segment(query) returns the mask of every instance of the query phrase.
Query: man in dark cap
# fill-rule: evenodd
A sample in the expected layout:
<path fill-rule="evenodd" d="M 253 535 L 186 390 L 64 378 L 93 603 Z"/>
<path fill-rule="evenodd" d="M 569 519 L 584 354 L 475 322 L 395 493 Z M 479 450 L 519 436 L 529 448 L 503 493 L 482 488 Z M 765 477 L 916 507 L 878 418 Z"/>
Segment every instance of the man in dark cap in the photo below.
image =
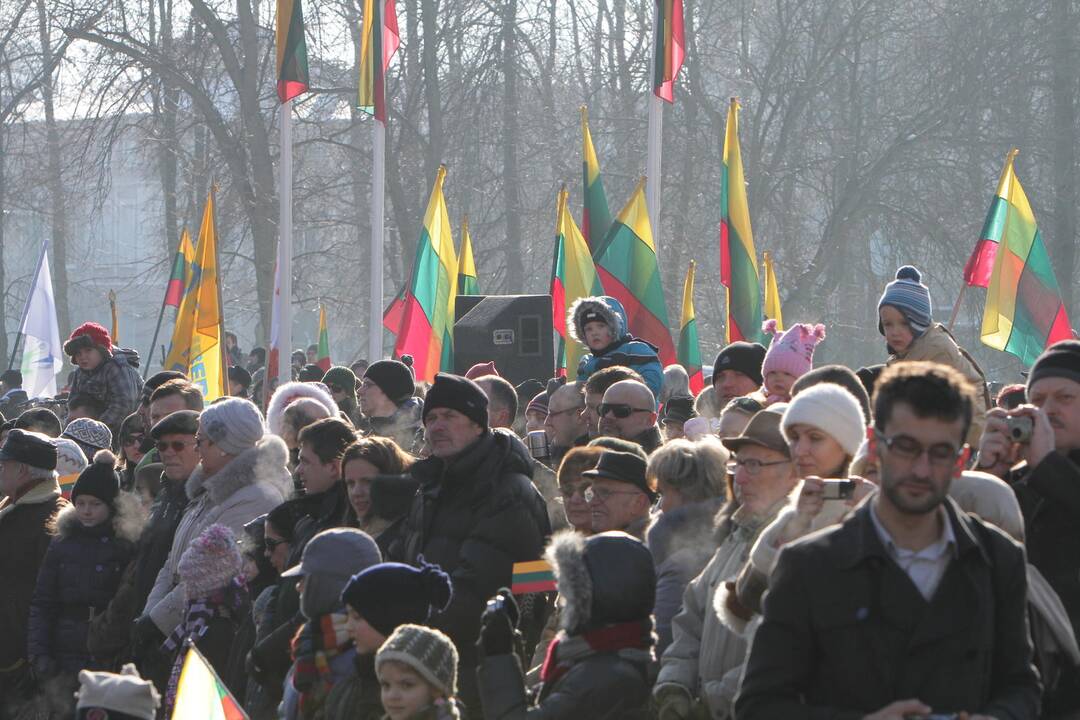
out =
<path fill-rule="evenodd" d="M 714 362 L 712 378 L 712 385 L 716 398 L 715 407 L 722 409 L 734 398 L 749 395 L 762 387 L 762 376 L 761 371 L 766 353 L 766 348 L 762 344 L 739 341 L 731 343 L 720 350 Z"/>
<path fill-rule="evenodd" d="M 1056 343 L 1042 353 L 1031 367 L 1026 388 L 1027 403 L 1009 411 L 996 407 L 989 411 L 978 454 L 977 469 L 994 473 L 1012 485 L 1023 510 L 1028 561 L 1039 570 L 1063 603 L 1075 634 L 1080 639 L 1080 555 L 1075 551 L 1080 545 L 1080 341 L 1070 340 Z M 1053 683 L 1046 668 L 1041 668 L 1047 686 L 1042 709 L 1048 716 L 1064 716 L 1080 710 L 1080 673 L 1072 664 L 1063 664 L 1061 676 Z M 1031 423 L 1026 432 L 1016 426 L 1017 421 Z"/>
<path fill-rule="evenodd" d="M 380 436 L 392 439 L 407 452 L 417 452 L 422 444 L 423 429 L 421 420 L 422 402 L 414 396 L 414 378 L 411 368 L 411 357 L 405 356 L 402 361 L 394 360 L 381 360 L 371 364 L 364 373 L 358 396 L 359 408 L 363 416 L 359 427 L 365 436 Z"/>
<path fill-rule="evenodd" d="M 646 462 L 637 454 L 605 450 L 601 456 L 596 467 L 581 474 L 590 481 L 590 487 L 584 491 L 592 517 L 592 529 L 594 533 L 613 531 L 623 531 L 642 541 L 650 518 L 650 510 L 658 496 L 646 479 Z"/>
<path fill-rule="evenodd" d="M 674 439 L 685 438 L 684 425 L 686 421 L 697 416 L 694 407 L 694 398 L 687 396 L 677 396 L 669 399 L 662 409 L 660 421 L 665 441 L 669 441 Z"/>
<path fill-rule="evenodd" d="M 540 559 L 550 528 L 545 502 L 531 482 L 532 465 L 528 450 L 518 438 L 504 430 L 492 430 L 488 423 L 488 398 L 476 383 L 463 377 L 440 373 L 425 398 L 424 427 L 431 456 L 414 464 L 409 473 L 421 484 L 399 538 L 389 549 L 390 559 L 417 565 L 420 557 L 443 568 L 451 577 L 454 598 L 444 610 L 432 616 L 430 624 L 448 634 L 455 641 L 461 660 L 462 697 L 468 707 L 479 708 L 475 674 L 480 616 L 487 599 L 511 583 L 513 563 Z"/>
<path fill-rule="evenodd" d="M 0 594 L 0 697 L 6 702 L 19 702 L 30 689 L 30 671 L 27 654 L 28 617 L 38 572 L 55 530 L 57 514 L 70 503 L 62 497 L 56 474 L 57 449 L 47 436 L 13 428 L 8 433 L 0 452 L 0 578 L 3 582 L 3 590 Z"/>

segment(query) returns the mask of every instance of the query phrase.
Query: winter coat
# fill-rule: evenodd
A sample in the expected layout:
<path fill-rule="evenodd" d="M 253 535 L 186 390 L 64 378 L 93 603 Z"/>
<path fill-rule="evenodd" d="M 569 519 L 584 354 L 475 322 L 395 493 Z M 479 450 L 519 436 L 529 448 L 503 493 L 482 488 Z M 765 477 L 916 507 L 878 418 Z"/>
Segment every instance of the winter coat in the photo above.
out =
<path fill-rule="evenodd" d="M 968 352 L 960 347 L 944 325 L 938 322 L 920 336 L 915 338 L 904 354 L 894 353 L 889 358 L 886 364 L 891 365 L 903 361 L 924 361 L 935 362 L 949 366 L 961 373 L 974 387 L 976 401 L 973 411 L 973 421 L 966 440 L 972 447 L 977 447 L 985 424 L 984 416 L 991 405 L 986 383 L 985 375 Z"/>
<path fill-rule="evenodd" d="M 996 528 L 962 512 L 950 499 L 943 504 L 956 539 L 955 554 L 930 602 L 926 601 L 909 577 L 888 554 L 874 526 L 869 503 L 865 503 L 841 525 L 821 530 L 783 548 L 764 602 L 764 620 L 756 634 L 735 710 L 739 720 L 826 717 L 855 720 L 903 698 L 917 698 L 939 713 L 970 712 L 1011 720 L 1038 718 L 1039 680 L 1034 668 L 1026 614 L 1026 576 L 1023 549 Z"/>
<path fill-rule="evenodd" d="M 290 563 L 299 562 L 304 547 L 315 535 L 324 530 L 348 525 L 352 511 L 343 480 L 338 480 L 327 490 L 321 493 L 304 496 L 291 502 L 300 504 L 303 516 L 296 523 L 294 530 L 294 539 L 290 546 Z"/>
<path fill-rule="evenodd" d="M 115 594 L 122 575 L 129 563 L 144 519 L 139 500 L 133 495 L 125 493 L 118 496 L 112 518 L 95 527 L 86 528 L 78 520 L 74 506 L 67 506 L 57 516 L 57 536 L 52 540 L 39 572 L 30 610 L 28 651 L 31 658 L 50 658 L 62 672 L 75 674 L 82 668 L 103 669 L 101 662 L 93 662 L 86 641 L 91 618 L 104 610 Z"/>
<path fill-rule="evenodd" d="M 659 397 L 663 382 L 663 368 L 659 360 L 657 348 L 649 343 L 633 337 L 629 332 L 629 325 L 626 312 L 619 300 L 609 296 L 601 296 L 598 303 L 597 298 L 582 298 L 574 302 L 568 311 L 574 319 L 569 330 L 573 339 L 584 345 L 584 327 L 580 320 L 588 310 L 604 317 L 616 340 L 601 351 L 594 351 L 582 358 L 577 371 L 577 381 L 585 382 L 594 373 L 605 368 L 618 365 L 627 367 L 639 373 L 655 398 Z"/>
<path fill-rule="evenodd" d="M 1080 544 L 1080 451 L 1074 451 L 1066 455 L 1053 450 L 1035 468 L 1022 463 L 1006 479 L 1012 486 L 1024 515 L 1025 545 L 1028 560 L 1042 575 L 1059 597 L 1066 611 L 1076 638 L 1080 642 L 1080 553 L 1076 552 Z M 1078 678 L 1069 688 L 1063 687 L 1054 704 L 1080 709 L 1080 674 L 1073 673 Z"/>
<path fill-rule="evenodd" d="M 391 416 L 385 417 L 365 417 L 359 426 L 365 437 L 376 436 L 390 438 L 408 453 L 416 454 L 422 449 L 424 442 L 424 434 L 422 420 L 423 401 L 416 397 L 410 397 L 400 404 Z"/>
<path fill-rule="evenodd" d="M 277 720 L 276 708 L 280 698 L 280 689 L 272 694 L 255 676 L 249 673 L 245 685 L 246 690 L 243 702 L 245 711 L 252 720 Z M 254 643 L 257 643 L 265 639 L 272 629 L 272 610 L 278 589 L 278 585 L 272 585 L 261 592 L 252 604 L 252 619 L 255 631 Z"/>
<path fill-rule="evenodd" d="M 688 584 L 683 595 L 682 609 L 672 621 L 672 642 L 663 653 L 657 684 L 657 691 L 665 684 L 679 685 L 706 705 L 713 719 L 729 718 L 747 648 L 745 640 L 724 625 L 713 609 L 715 595 L 726 581 L 734 579 L 748 558 L 751 549 L 760 532 L 777 514 L 785 501 L 780 501 L 761 516 L 752 516 L 742 507 L 731 517 L 731 531 L 722 542 L 702 572 Z"/>
<path fill-rule="evenodd" d="M 295 666 L 290 671 L 285 680 L 283 697 L 279 709 L 279 715 L 282 720 L 299 720 L 309 717 L 313 720 L 321 715 L 315 714 L 325 710 L 325 700 L 312 714 L 306 703 L 302 712 L 300 708 L 300 691 L 295 688 L 293 681 L 293 672 Z M 329 658 L 328 668 L 332 685 L 331 689 L 349 680 L 354 674 L 357 655 L 356 650 L 350 645 L 347 650 Z"/>
<path fill-rule="evenodd" d="M 551 531 L 544 500 L 531 482 L 532 464 L 527 449 L 517 437 L 499 429 L 486 431 L 477 441 L 452 458 L 429 457 L 414 464 L 409 473 L 421 483 L 399 539 L 390 549 L 390 559 L 416 565 L 420 556 L 450 574 L 454 592 L 448 608 L 432 617 L 429 624 L 445 632 L 454 641 L 460 655 L 459 674 L 465 706 L 475 707 L 476 642 L 480 627 L 480 617 L 488 599 L 503 587 L 510 587 L 513 563 L 539 560 Z"/>
<path fill-rule="evenodd" d="M 709 562 L 713 547 L 714 517 L 724 502 L 724 498 L 712 498 L 701 502 L 691 503 L 656 516 L 646 532 L 646 543 L 653 556 L 657 578 L 654 618 L 658 638 L 657 653 L 661 655 L 672 641 L 672 619 L 681 610 L 683 594 L 689 582 L 699 574 Z"/>
<path fill-rule="evenodd" d="M 381 687 L 375 672 L 374 661 L 374 654 L 357 655 L 353 655 L 353 671 L 349 676 L 338 681 L 330 691 L 323 706 L 314 716 L 314 720 L 380 720 L 384 715 L 381 700 Z"/>
<path fill-rule="evenodd" d="M 143 381 L 138 372 L 139 358 L 137 351 L 113 347 L 111 355 L 92 371 L 86 371 L 77 367 L 71 375 L 70 386 L 70 395 L 83 394 L 95 399 L 105 408 L 97 419 L 110 427 L 114 438 L 118 436 L 121 423 L 125 418 L 136 410 L 141 399 Z"/>
<path fill-rule="evenodd" d="M 241 536 L 244 524 L 282 503 L 291 491 L 292 480 L 285 466 L 287 450 L 283 441 L 276 436 L 266 435 L 253 447 L 239 454 L 213 476 L 207 477 L 200 463 L 184 485 L 190 502 L 176 530 L 168 557 L 158 574 L 144 609 L 162 633 L 168 634 L 182 621 L 185 607 L 185 592 L 177 577 L 177 567 L 182 553 L 202 531 L 214 524 L 226 525 L 236 536 Z"/>
<path fill-rule="evenodd" d="M 4 588 L 0 595 L 0 687 L 4 686 L 4 676 L 21 670 L 27 658 L 28 623 L 31 603 L 39 570 L 56 530 L 57 517 L 62 510 L 71 505 L 61 495 L 59 484 L 54 478 L 40 482 L 15 501 L 8 497 L 0 499 L 0 576 Z"/>

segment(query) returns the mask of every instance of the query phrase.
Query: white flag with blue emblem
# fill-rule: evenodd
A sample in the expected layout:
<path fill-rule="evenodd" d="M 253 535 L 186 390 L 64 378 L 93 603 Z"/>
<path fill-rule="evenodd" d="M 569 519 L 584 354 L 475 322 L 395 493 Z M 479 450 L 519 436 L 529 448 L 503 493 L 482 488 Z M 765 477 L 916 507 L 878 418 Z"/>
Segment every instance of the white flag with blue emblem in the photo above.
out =
<path fill-rule="evenodd" d="M 28 298 L 20 331 L 24 340 L 21 370 L 23 377 L 23 387 L 30 398 L 55 396 L 57 392 L 56 377 L 64 367 L 64 356 L 59 334 L 52 282 L 47 253 L 43 248 L 41 260 Z"/>

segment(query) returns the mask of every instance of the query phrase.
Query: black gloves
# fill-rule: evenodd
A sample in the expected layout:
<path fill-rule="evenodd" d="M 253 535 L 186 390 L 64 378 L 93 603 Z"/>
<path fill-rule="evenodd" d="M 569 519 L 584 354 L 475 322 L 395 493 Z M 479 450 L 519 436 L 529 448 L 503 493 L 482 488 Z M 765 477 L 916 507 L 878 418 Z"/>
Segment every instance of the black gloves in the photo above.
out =
<path fill-rule="evenodd" d="M 515 629 L 519 619 L 519 609 L 509 589 L 503 588 L 489 601 L 481 617 L 481 627 L 478 648 L 482 656 L 490 656 L 512 654 L 515 650 Z"/>

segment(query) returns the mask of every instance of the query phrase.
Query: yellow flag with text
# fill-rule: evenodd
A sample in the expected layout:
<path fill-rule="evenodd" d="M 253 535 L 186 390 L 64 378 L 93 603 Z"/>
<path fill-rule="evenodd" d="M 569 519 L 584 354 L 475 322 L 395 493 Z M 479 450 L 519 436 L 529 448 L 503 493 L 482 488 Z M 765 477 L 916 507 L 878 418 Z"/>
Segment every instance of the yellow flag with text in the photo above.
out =
<path fill-rule="evenodd" d="M 213 193 L 208 196 L 192 265 L 192 279 L 178 311 L 170 351 L 165 363 L 165 369 L 183 372 L 202 390 L 205 401 L 210 402 L 225 394 L 225 369 L 223 361 L 222 312 L 220 304 L 220 282 L 217 256 Z"/>

